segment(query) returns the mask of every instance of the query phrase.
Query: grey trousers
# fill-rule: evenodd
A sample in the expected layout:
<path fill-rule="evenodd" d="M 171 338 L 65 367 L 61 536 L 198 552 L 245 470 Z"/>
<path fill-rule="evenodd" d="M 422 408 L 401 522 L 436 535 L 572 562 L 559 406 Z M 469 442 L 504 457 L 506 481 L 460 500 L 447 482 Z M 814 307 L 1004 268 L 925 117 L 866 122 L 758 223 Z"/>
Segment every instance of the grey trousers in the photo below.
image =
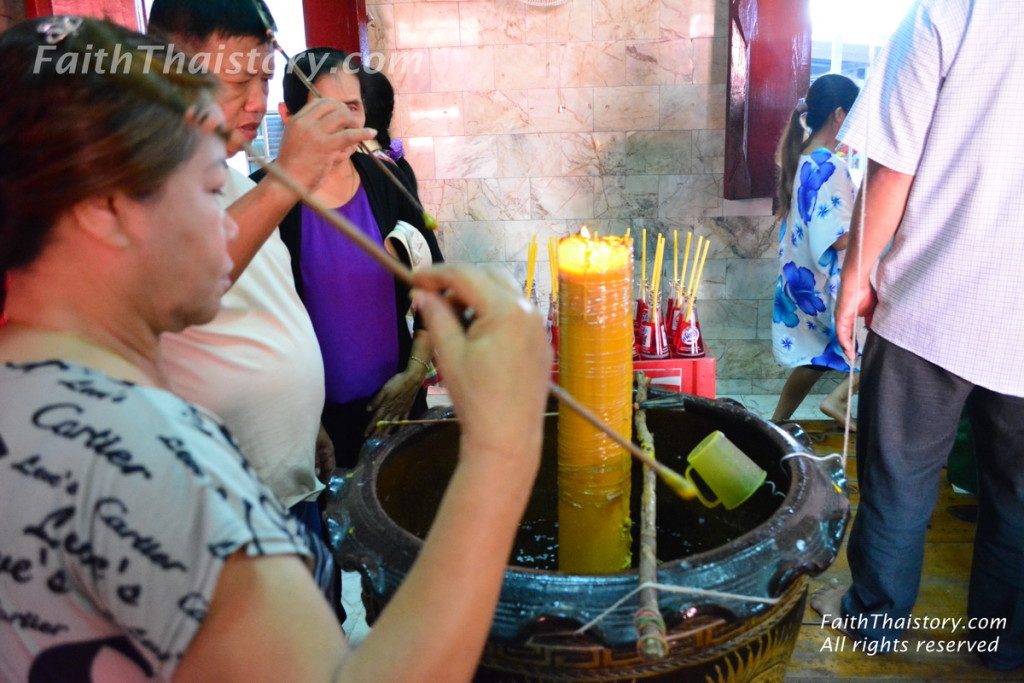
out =
<path fill-rule="evenodd" d="M 979 507 L 967 609 L 969 618 L 1006 618 L 1005 627 L 974 628 L 970 637 L 987 643 L 999 637 L 998 651 L 979 655 L 991 668 L 1008 669 L 1024 665 L 1024 399 L 996 393 L 973 384 L 872 333 L 864 349 L 858 414 L 857 469 L 861 497 L 848 544 L 848 557 L 854 583 L 843 599 L 843 615 L 859 617 L 859 635 L 870 640 L 897 639 L 906 626 L 897 620 L 908 617 L 919 592 L 926 529 L 936 501 L 942 470 L 954 442 L 962 408 L 966 405 L 975 440 L 979 481 Z M 962 616 L 957 614 L 917 615 L 938 618 Z"/>

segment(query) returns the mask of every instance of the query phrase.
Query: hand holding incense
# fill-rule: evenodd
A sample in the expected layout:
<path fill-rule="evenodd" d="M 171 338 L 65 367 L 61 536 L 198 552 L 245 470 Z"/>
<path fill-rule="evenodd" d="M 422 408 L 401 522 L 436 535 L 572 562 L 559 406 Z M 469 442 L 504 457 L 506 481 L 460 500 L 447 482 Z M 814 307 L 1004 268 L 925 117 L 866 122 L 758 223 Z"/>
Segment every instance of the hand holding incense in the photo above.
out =
<path fill-rule="evenodd" d="M 264 10 L 262 5 L 254 0 L 253 4 L 266 30 L 268 40 L 272 46 L 286 61 L 290 70 L 297 76 L 300 81 L 316 99 L 322 99 L 322 95 L 315 87 L 313 83 L 283 48 L 277 38 L 277 26 L 273 19 Z M 359 143 L 357 149 L 370 157 L 378 168 L 400 192 L 422 215 L 426 228 L 432 231 L 436 231 L 438 227 L 437 220 L 425 210 L 421 204 L 402 182 L 395 176 L 382 160 L 372 153 L 364 143 Z"/>

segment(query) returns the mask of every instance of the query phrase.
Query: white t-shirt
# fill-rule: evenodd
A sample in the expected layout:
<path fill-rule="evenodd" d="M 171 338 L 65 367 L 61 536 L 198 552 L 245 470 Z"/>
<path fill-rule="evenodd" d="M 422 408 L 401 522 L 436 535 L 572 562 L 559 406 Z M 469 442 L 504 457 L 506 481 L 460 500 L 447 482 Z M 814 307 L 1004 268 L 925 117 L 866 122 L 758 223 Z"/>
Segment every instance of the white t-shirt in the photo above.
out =
<path fill-rule="evenodd" d="M 295 290 L 288 252 L 276 229 L 222 299 L 220 312 L 212 322 L 161 336 L 161 348 L 173 392 L 189 401 L 203 406 L 222 418 L 261 478 L 288 507 L 312 496 L 324 488 L 315 477 L 315 447 L 325 395 L 323 361 L 309 317 Z M 222 198 L 225 208 L 256 186 L 252 181 L 231 168 Z"/>
<path fill-rule="evenodd" d="M 915 176 L 903 218 L 889 252 L 881 261 L 877 276 L 879 301 L 871 331 L 976 385 L 1004 394 L 1024 397 L 1024 354 L 1020 353 L 1024 315 L 1024 280 L 1019 272 L 1024 261 L 1024 214 L 1019 206 L 1024 183 L 1024 167 L 1010 143 L 1024 109 L 1024 41 L 1016 34 L 1024 19 L 1024 2 L 1000 0 L 920 0 L 880 54 L 873 71 L 838 137 L 889 169 Z"/>
<path fill-rule="evenodd" d="M 0 553 L 0 681 L 56 680 L 69 682 L 144 680 L 144 674 L 169 681 L 200 626 L 227 557 L 242 548 L 248 556 L 292 554 L 324 560 L 323 548 L 256 477 L 216 417 L 162 390 L 129 384 L 87 367 L 57 360 L 0 364 Z M 330 565 L 317 566 L 321 580 Z"/>

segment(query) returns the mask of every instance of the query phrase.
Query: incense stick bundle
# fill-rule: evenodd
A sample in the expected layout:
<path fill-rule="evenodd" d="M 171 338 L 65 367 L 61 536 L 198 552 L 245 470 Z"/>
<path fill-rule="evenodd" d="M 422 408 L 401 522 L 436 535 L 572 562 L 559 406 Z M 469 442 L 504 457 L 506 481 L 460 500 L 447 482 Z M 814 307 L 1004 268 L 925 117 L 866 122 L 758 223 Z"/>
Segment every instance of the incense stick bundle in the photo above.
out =
<path fill-rule="evenodd" d="M 528 245 L 527 268 L 525 290 L 526 297 L 530 300 L 532 291 L 536 265 L 537 251 L 537 245 L 536 236 L 533 236 Z"/>
<path fill-rule="evenodd" d="M 686 277 L 686 273 L 688 264 L 693 234 L 692 230 L 687 234 L 684 253 L 684 260 L 682 270 L 676 280 L 676 296 L 677 306 L 681 308 L 682 293 L 684 292 L 683 282 Z"/>
<path fill-rule="evenodd" d="M 551 291 L 553 299 L 557 299 L 558 293 L 558 268 L 557 245 L 557 237 L 551 236 L 548 241 L 549 261 L 549 266 L 551 282 Z"/>
<path fill-rule="evenodd" d="M 663 264 L 665 239 L 663 235 L 659 234 L 657 239 L 654 267 L 652 274 L 652 313 L 657 312 L 659 305 L 660 286 Z"/>
<path fill-rule="evenodd" d="M 693 292 L 696 279 L 696 274 L 700 252 L 703 246 L 704 239 L 703 236 L 698 235 L 696 248 L 694 252 L 694 259 L 691 265 L 691 269 L 688 284 L 685 290 L 688 296 L 692 297 Z"/>
<path fill-rule="evenodd" d="M 710 240 L 705 240 L 701 255 L 695 283 L 693 285 L 686 315 L 684 320 L 690 321 L 690 317 L 692 312 L 693 306 L 695 302 L 708 250 Z"/>
<path fill-rule="evenodd" d="M 641 281 L 640 298 L 643 299 L 647 286 L 647 251 L 646 236 L 647 232 L 645 227 L 642 231 L 642 245 L 641 272 L 642 270 Z"/>
<path fill-rule="evenodd" d="M 679 267 L 678 259 L 679 253 L 678 230 L 673 230 L 673 240 L 674 244 L 673 249 L 673 273 L 672 282 L 678 281 L 678 265 Z"/>

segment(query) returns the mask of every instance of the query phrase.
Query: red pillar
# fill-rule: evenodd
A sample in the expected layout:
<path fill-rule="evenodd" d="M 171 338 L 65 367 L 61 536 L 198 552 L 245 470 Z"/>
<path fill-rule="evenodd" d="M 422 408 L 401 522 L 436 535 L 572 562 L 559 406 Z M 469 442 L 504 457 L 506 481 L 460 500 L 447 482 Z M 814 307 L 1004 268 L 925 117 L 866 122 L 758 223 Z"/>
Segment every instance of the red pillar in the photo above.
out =
<path fill-rule="evenodd" d="M 109 19 L 114 22 L 137 31 L 140 30 L 140 19 L 141 5 L 134 0 L 25 0 L 26 17 L 31 18 L 53 14 L 60 15 L 78 15 Z"/>
<path fill-rule="evenodd" d="M 352 53 L 368 54 L 367 12 L 365 0 L 302 0 L 307 47 L 332 47 Z"/>
<path fill-rule="evenodd" d="M 809 4 L 807 0 L 730 0 L 730 35 L 729 80 L 725 159 L 724 198 L 743 199 L 774 196 L 776 183 L 775 153 L 781 135 L 798 98 L 804 97 L 809 82 L 811 50 Z"/>
<path fill-rule="evenodd" d="M 25 0 L 24 5 L 26 18 L 34 18 L 53 14 L 50 0 Z"/>

